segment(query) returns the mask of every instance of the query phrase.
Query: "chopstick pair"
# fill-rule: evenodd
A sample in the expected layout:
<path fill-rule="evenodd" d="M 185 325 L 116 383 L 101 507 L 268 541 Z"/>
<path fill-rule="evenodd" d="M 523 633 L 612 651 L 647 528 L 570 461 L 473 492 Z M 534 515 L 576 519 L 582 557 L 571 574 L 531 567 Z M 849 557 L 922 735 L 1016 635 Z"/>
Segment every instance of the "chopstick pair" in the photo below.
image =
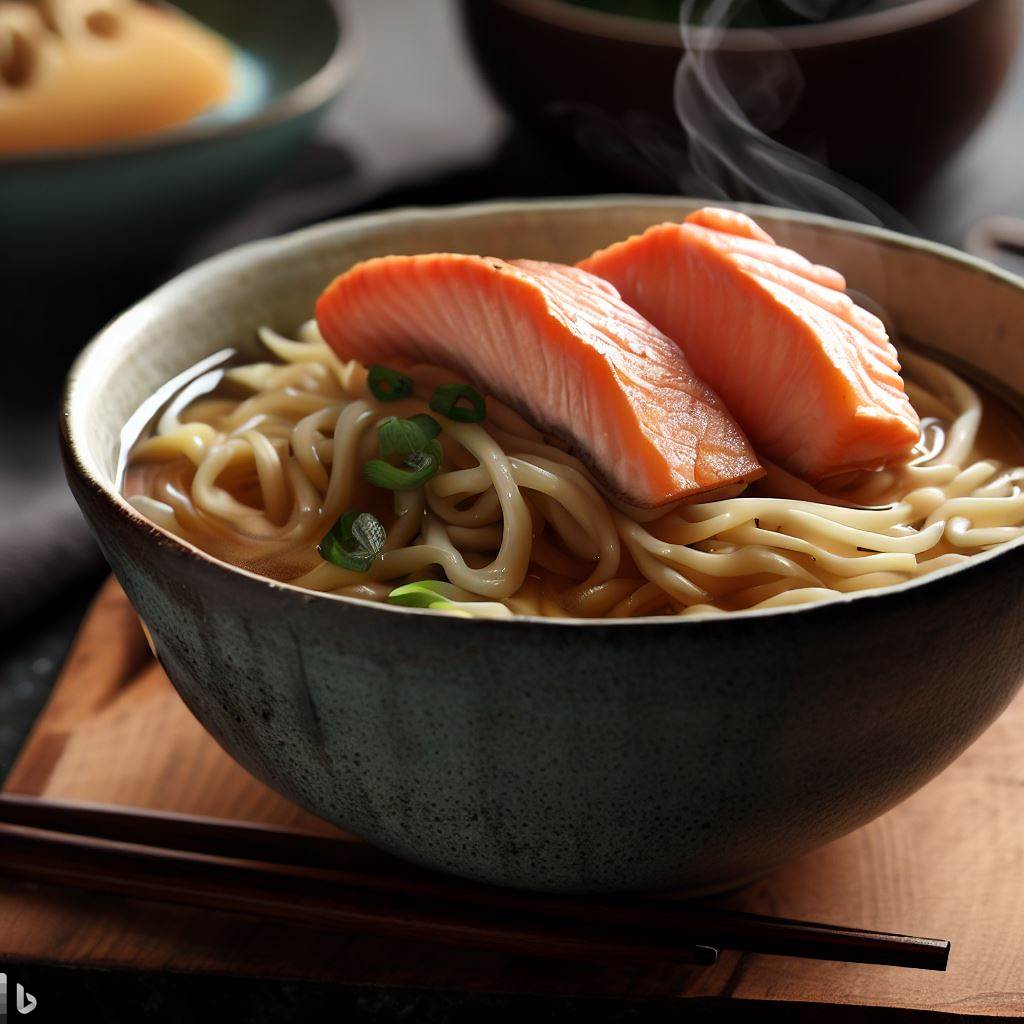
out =
<path fill-rule="evenodd" d="M 306 926 L 363 931 L 481 949 L 602 962 L 714 964 L 720 949 L 940 970 L 947 966 L 950 944 L 944 940 L 885 933 L 722 910 L 690 902 L 624 897 L 569 897 L 505 890 L 452 879 L 413 867 L 356 842 L 285 829 L 183 815 L 0 794 L 0 871 L 24 879 L 195 907 L 233 911 Z"/>

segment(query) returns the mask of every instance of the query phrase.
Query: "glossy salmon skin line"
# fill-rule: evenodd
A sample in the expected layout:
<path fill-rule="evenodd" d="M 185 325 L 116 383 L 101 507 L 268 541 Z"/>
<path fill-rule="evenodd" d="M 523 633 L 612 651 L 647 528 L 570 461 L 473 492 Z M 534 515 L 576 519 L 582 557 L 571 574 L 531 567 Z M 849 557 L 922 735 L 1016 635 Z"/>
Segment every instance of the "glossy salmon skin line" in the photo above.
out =
<path fill-rule="evenodd" d="M 593 254 L 578 265 L 608 280 L 633 307 L 678 343 L 696 372 L 717 391 L 760 453 L 812 481 L 856 468 L 874 468 L 905 457 L 920 437 L 920 422 L 905 392 L 897 354 L 880 320 L 849 299 L 842 275 L 779 245 L 750 218 L 735 211 L 706 208 L 690 215 L 683 224 L 665 223 Z"/>
<path fill-rule="evenodd" d="M 455 254 L 377 257 L 357 265 L 331 282 L 317 303 L 316 317 L 324 337 L 340 358 L 396 366 L 423 362 L 448 367 L 519 410 L 542 429 L 563 437 L 616 495 L 639 507 L 657 507 L 672 501 L 749 482 L 764 473 L 746 437 L 715 392 L 695 375 L 679 347 L 622 300 L 612 285 L 582 270 L 550 263 Z"/>

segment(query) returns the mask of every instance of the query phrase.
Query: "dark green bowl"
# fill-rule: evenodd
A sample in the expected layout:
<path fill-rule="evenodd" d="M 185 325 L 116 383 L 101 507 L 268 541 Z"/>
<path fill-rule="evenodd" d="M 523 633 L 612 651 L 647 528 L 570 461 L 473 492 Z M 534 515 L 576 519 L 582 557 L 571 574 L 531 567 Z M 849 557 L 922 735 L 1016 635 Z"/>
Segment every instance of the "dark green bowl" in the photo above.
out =
<path fill-rule="evenodd" d="M 91 147 L 0 156 L 0 272 L 21 274 L 86 274 L 158 263 L 238 207 L 277 171 L 311 130 L 319 116 L 350 80 L 356 62 L 352 35 L 332 0 L 181 0 L 176 5 L 229 39 L 238 49 L 236 96 L 221 110 L 152 136 Z"/>
<path fill-rule="evenodd" d="M 220 562 L 157 528 L 138 514 L 117 492 L 119 438 L 134 410 L 168 380 L 230 343 L 255 358 L 259 323 L 288 330 L 309 315 L 319 290 L 354 261 L 387 253 L 458 251 L 572 261 L 655 222 L 680 219 L 700 203 L 687 200 L 609 198 L 495 204 L 365 215 L 246 246 L 198 265 L 152 294 L 104 330 L 80 356 L 69 377 L 64 412 L 64 451 L 70 484 L 120 582 L 147 625 L 168 675 L 198 719 L 244 767 L 316 814 L 412 861 L 492 883 L 559 891 L 727 887 L 856 828 L 911 794 L 953 760 L 999 714 L 1020 686 L 1024 655 L 1024 538 L 911 582 L 822 604 L 688 619 L 582 620 L 553 619 L 469 620 L 299 590 Z M 900 335 L 915 337 L 1024 397 L 1024 281 L 954 251 L 883 231 L 770 208 L 755 208 L 757 218 L 779 241 L 842 270 L 852 285 L 883 303 Z"/>

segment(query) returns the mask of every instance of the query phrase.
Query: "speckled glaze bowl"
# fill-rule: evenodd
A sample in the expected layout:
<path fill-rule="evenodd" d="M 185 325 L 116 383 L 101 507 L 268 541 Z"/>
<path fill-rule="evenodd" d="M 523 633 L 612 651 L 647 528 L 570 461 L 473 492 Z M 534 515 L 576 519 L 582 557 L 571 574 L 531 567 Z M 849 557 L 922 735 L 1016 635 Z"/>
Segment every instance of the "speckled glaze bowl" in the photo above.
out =
<path fill-rule="evenodd" d="M 160 531 L 133 511 L 116 491 L 120 435 L 131 415 L 161 384 L 227 344 L 255 347 L 254 329 L 265 322 L 287 330 L 308 316 L 320 288 L 354 261 L 377 254 L 453 250 L 570 261 L 654 222 L 683 217 L 697 203 L 636 197 L 398 211 L 344 220 L 245 247 L 201 264 L 159 289 L 105 329 L 80 356 L 69 377 L 62 425 L 69 482 L 120 582 L 151 631 L 160 659 L 186 703 L 226 750 L 255 775 L 304 807 L 402 857 L 456 874 L 505 885 L 571 892 L 672 887 L 704 891 L 728 886 L 856 828 L 905 798 L 948 764 L 1000 713 L 1019 686 L 1024 660 L 1024 543 L 1017 542 L 916 582 L 816 606 L 683 621 L 468 620 L 304 592 L 231 567 Z M 883 303 L 899 329 L 1019 395 L 1024 393 L 1024 281 L 947 249 L 880 231 L 771 209 L 752 211 L 777 239 L 844 270 L 852 284 Z"/>

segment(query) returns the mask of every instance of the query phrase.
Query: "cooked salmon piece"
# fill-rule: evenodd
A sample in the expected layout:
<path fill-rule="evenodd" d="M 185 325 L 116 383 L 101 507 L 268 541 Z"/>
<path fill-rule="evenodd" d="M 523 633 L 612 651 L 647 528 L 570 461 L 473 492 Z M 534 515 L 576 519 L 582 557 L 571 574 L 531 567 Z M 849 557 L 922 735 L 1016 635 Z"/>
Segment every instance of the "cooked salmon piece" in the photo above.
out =
<path fill-rule="evenodd" d="M 880 320 L 851 301 L 842 275 L 779 245 L 747 215 L 731 210 L 705 208 L 690 215 L 683 224 L 665 223 L 590 255 L 579 266 L 610 281 L 629 304 L 678 343 L 695 371 L 717 391 L 761 455 L 812 481 L 854 469 L 878 467 L 905 457 L 920 437 L 920 422 L 904 390 L 897 355 Z"/>
<path fill-rule="evenodd" d="M 394 366 L 428 362 L 457 371 L 477 386 L 520 410 L 541 429 L 564 439 L 616 496 L 637 507 L 655 507 L 698 494 L 738 490 L 764 473 L 747 439 L 714 391 L 695 375 L 678 346 L 622 301 L 612 285 L 577 268 L 527 260 L 506 261 L 473 255 L 433 254 L 379 257 L 359 264 L 330 283 L 317 302 L 316 317 L 326 341 L 342 359 Z"/>

